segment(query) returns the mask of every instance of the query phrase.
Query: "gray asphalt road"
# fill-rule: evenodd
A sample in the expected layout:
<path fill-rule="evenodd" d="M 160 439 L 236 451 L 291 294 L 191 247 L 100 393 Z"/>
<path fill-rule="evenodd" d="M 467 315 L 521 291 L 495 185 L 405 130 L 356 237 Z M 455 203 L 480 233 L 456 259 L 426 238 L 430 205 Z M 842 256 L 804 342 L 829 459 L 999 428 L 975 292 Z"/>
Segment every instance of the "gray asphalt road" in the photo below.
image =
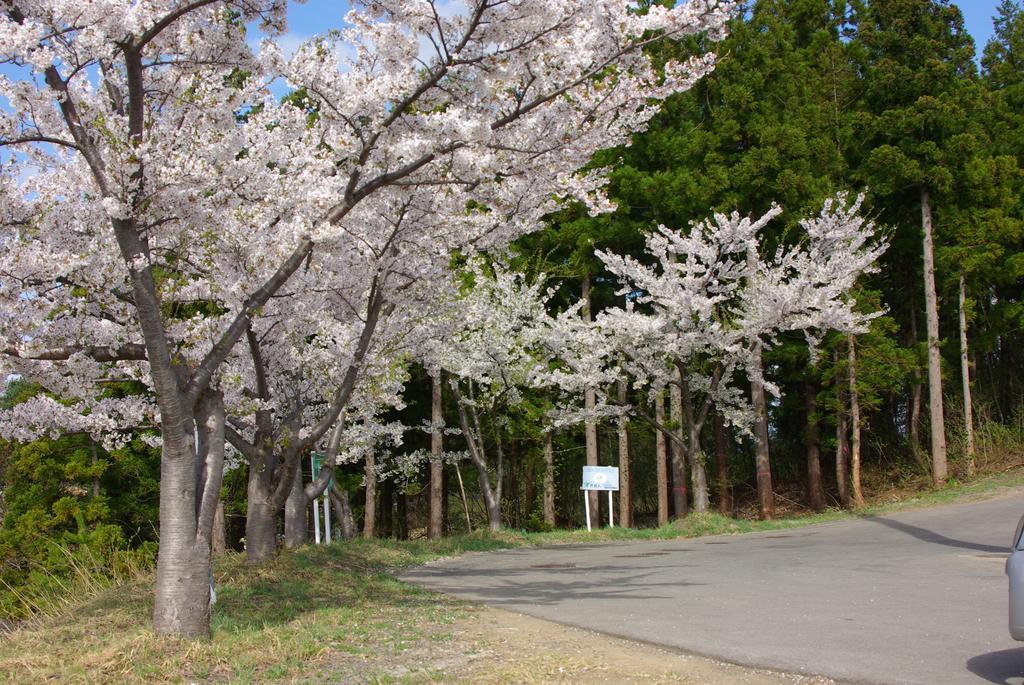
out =
<path fill-rule="evenodd" d="M 430 588 L 509 610 L 705 655 L 736 663 L 832 677 L 843 681 L 877 683 L 996 683 L 1014 685 L 1024 684 L 1024 643 L 1013 642 L 1006 633 L 1007 583 L 1004 573 L 1005 553 L 1024 504 L 1023 490 L 1010 497 L 776 532 L 681 541 L 561 546 L 472 555 L 435 563 L 406 572 L 401 578 Z"/>

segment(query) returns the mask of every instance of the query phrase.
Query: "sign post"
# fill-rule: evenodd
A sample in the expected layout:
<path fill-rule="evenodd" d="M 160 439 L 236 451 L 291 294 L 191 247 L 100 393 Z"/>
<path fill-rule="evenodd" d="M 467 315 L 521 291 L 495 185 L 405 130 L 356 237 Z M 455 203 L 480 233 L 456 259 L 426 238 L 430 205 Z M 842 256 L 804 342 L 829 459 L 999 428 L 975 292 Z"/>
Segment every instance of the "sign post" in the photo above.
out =
<path fill-rule="evenodd" d="M 323 507 L 324 529 L 324 534 L 323 539 L 325 544 L 331 542 L 332 538 L 331 532 L 330 505 L 328 490 L 333 484 L 333 478 L 327 489 L 321 497 L 313 499 L 314 538 L 316 544 L 321 544 L 320 508 L 321 502 Z M 324 455 L 317 453 L 310 454 L 312 480 L 316 480 L 320 471 Z"/>
<path fill-rule="evenodd" d="M 610 527 L 614 527 L 613 500 L 612 492 L 619 490 L 619 469 L 615 467 L 606 467 L 584 466 L 581 489 L 584 497 L 587 531 L 592 530 L 588 491 L 608 491 L 609 523 Z"/>

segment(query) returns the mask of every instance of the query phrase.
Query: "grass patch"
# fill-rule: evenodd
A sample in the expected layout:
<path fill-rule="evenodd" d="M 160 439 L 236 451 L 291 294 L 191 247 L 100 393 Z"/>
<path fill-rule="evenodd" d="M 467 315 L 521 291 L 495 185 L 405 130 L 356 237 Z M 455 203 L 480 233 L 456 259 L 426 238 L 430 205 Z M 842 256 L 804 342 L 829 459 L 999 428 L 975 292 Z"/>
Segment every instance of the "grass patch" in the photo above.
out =
<path fill-rule="evenodd" d="M 465 604 L 398 582 L 385 571 L 398 556 L 391 546 L 360 543 L 284 552 L 263 568 L 246 568 L 241 555 L 230 555 L 217 562 L 218 598 L 212 621 L 213 637 L 208 641 L 157 639 L 149 629 L 153 577 L 142 578 L 83 603 L 62 616 L 39 619 L 5 635 L 0 646 L 0 682 L 127 683 L 202 682 L 247 683 L 333 681 L 355 678 L 363 682 L 379 669 L 379 680 L 388 681 L 388 663 L 412 646 L 432 638 L 448 624 L 465 615 Z"/>
<path fill-rule="evenodd" d="M 70 604 L 58 615 L 39 617 L 0 638 L 0 682 L 125 683 L 192 683 L 421 682 L 446 679 L 437 663 L 464 650 L 452 642 L 451 625 L 470 616 L 470 605 L 399 582 L 390 575 L 393 570 L 459 554 L 537 545 L 666 539 L 774 530 L 988 496 L 1024 484 L 1024 471 L 1018 469 L 894 501 L 877 501 L 857 512 L 832 510 L 819 514 L 765 521 L 738 520 L 711 513 L 693 516 L 657 529 L 626 530 L 621 528 L 578 531 L 477 533 L 432 541 L 361 540 L 284 552 L 262 568 L 246 568 L 240 555 L 230 555 L 216 561 L 218 599 L 212 623 L 213 637 L 208 641 L 157 639 L 149 629 L 152 594 L 151 574 Z"/>

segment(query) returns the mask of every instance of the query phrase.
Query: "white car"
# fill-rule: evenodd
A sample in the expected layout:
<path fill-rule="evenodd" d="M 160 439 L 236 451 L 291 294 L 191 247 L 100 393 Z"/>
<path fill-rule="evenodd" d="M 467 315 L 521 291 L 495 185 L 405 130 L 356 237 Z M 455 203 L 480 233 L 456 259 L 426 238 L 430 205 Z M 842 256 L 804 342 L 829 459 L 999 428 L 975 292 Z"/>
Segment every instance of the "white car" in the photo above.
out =
<path fill-rule="evenodd" d="M 1012 638 L 1019 641 L 1024 641 L 1024 538 L 1024 516 L 1018 523 L 1012 543 L 1009 557 L 1006 563 L 1006 570 L 1009 580 L 1009 631 Z"/>

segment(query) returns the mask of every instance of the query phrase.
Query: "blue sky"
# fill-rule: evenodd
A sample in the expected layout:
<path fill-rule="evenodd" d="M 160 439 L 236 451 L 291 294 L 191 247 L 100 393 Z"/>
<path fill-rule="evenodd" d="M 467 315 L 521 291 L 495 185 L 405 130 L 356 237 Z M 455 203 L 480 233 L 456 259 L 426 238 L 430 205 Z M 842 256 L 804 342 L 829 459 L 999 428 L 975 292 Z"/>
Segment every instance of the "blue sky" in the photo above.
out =
<path fill-rule="evenodd" d="M 978 55 L 980 55 L 992 34 L 992 18 L 996 13 L 996 8 L 999 3 L 999 0 L 961 0 L 951 3 L 959 7 L 964 16 L 966 29 L 974 38 Z"/>

